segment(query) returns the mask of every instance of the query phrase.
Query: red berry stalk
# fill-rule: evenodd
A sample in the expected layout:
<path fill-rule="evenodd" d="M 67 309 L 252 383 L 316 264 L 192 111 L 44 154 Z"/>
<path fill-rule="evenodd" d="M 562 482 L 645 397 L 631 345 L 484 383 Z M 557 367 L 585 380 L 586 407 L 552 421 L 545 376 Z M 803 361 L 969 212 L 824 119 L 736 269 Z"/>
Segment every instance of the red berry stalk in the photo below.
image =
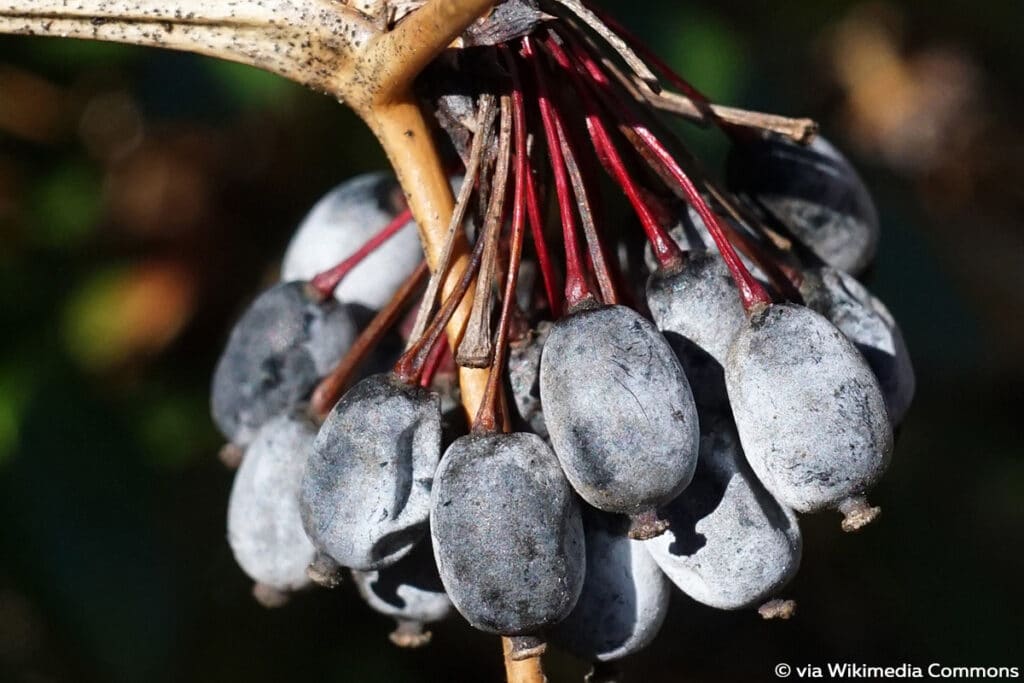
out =
<path fill-rule="evenodd" d="M 389 223 L 350 256 L 330 269 L 315 276 L 310 283 L 315 291 L 322 299 L 326 299 L 333 295 L 334 291 L 344 278 L 368 256 L 375 251 L 385 242 L 393 236 L 412 220 L 412 211 L 407 208 L 399 214 Z"/>

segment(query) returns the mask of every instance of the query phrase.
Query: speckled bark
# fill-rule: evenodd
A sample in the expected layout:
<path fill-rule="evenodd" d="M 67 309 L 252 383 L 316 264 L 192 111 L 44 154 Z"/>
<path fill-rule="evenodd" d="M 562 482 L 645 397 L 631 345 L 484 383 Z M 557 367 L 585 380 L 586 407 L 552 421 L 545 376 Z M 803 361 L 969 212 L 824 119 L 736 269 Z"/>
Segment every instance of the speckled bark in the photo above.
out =
<path fill-rule="evenodd" d="M 369 19 L 343 4 L 329 0 L 274 0 L 177 0 L 172 3 L 161 0 L 81 0 L 71 3 L 60 0 L 34 0 L 30 2 L 0 2 L 0 33 L 67 37 L 111 41 L 189 51 L 247 64 L 275 73 L 319 91 L 342 97 L 338 77 L 377 33 Z"/>

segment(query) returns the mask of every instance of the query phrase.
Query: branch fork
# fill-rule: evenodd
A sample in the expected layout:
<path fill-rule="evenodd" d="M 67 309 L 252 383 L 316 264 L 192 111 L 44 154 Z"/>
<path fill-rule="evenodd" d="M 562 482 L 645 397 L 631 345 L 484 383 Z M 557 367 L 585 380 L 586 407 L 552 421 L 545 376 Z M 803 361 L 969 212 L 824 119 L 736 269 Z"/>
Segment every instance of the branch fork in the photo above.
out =
<path fill-rule="evenodd" d="M 348 103 L 378 137 L 393 167 L 418 225 L 428 267 L 435 270 L 442 260 L 454 199 L 429 126 L 411 90 L 414 78 L 476 20 L 491 9 L 497 0 L 432 0 L 409 2 L 377 0 L 96 0 L 0 0 L 0 33 L 92 39 L 187 51 L 245 64 L 266 70 Z M 472 420 L 484 398 L 488 374 L 486 369 L 460 368 L 463 404 Z M 441 288 L 445 297 L 453 289 L 469 263 L 468 243 L 461 232 L 452 246 L 450 266 Z M 514 663 L 507 655 L 509 643 L 505 642 L 508 680 L 535 683 L 545 680 L 538 660 Z M 451 348 L 458 348 L 472 310 L 472 295 L 467 295 L 446 328 Z M 393 30 L 385 30 L 393 20 L 399 20 Z"/>
<path fill-rule="evenodd" d="M 401 184 L 419 228 L 428 265 L 434 270 L 441 259 L 446 229 L 455 203 L 428 125 L 410 89 L 416 76 L 474 21 L 490 10 L 497 0 L 434 0 L 407 2 L 380 0 L 79 0 L 72 4 L 63 0 L 0 0 L 0 33 L 102 40 L 186 51 L 245 64 L 266 70 L 350 104 L 380 140 Z M 461 370 L 462 394 L 469 415 L 475 415 L 486 381 L 486 371 Z M 442 294 L 449 293 L 468 263 L 468 244 L 461 236 L 453 246 L 449 271 L 442 286 Z M 472 306 L 472 296 L 467 296 L 446 330 L 453 349 L 459 344 Z M 391 32 L 384 29 L 396 17 L 399 22 Z"/>

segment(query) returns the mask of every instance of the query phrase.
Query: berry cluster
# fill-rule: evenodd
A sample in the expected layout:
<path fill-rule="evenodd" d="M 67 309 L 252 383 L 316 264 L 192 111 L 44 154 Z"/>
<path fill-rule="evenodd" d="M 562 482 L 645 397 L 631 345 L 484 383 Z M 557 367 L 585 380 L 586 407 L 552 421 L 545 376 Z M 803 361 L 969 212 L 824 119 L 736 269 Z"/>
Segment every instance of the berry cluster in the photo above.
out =
<path fill-rule="evenodd" d="M 443 255 L 428 274 L 411 218 L 391 177 L 380 173 L 349 180 L 323 199 L 300 227 L 283 259 L 282 282 L 260 295 L 237 323 L 213 377 L 212 414 L 229 442 L 224 456 L 240 464 L 229 503 L 228 539 L 241 567 L 257 582 L 256 597 L 270 605 L 313 581 L 333 587 L 347 568 L 369 606 L 398 620 L 394 642 L 417 646 L 428 638 L 421 625 L 443 619 L 455 608 L 475 628 L 513 638 L 513 658 L 535 657 L 549 640 L 585 658 L 608 662 L 637 651 L 654 639 L 667 611 L 670 583 L 697 601 L 722 609 L 757 607 L 778 594 L 799 568 L 802 541 L 796 514 L 838 509 L 848 532 L 862 527 L 879 514 L 865 499 L 890 462 L 894 431 L 913 397 L 914 376 L 900 330 L 886 308 L 856 280 L 875 255 L 879 219 L 862 181 L 840 153 L 801 122 L 714 106 L 612 21 L 574 0 L 545 3 L 510 0 L 466 35 L 467 48 L 429 69 L 420 87 L 462 164 L 452 183 L 458 196 Z M 654 109 L 676 111 L 721 128 L 732 144 L 723 184 L 715 181 L 654 116 Z M 636 213 L 641 231 L 607 221 L 596 174 L 602 167 Z M 460 367 L 489 368 L 482 403 L 466 428 L 457 378 Z M 462 339 L 450 348 L 443 332 L 472 289 L 472 308 Z M 472 244 L 465 269 L 454 269 L 456 244 Z M 761 613 L 786 615 L 792 607 L 774 600 Z M 680 92 L 662 91 L 648 63 Z"/>

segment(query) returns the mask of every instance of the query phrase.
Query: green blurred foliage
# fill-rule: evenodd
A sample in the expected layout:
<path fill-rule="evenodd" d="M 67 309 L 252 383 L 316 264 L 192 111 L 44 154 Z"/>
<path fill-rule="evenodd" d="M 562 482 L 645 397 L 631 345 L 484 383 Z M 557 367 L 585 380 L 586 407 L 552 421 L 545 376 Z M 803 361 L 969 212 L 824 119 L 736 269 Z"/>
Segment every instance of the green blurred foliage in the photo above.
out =
<path fill-rule="evenodd" d="M 147 59 L 147 50 L 136 46 L 95 41 L 71 40 L 41 40 L 34 42 L 31 48 L 32 61 L 42 69 L 62 71 L 73 65 L 74 70 L 85 69 L 122 68 L 137 59 Z"/>
<path fill-rule="evenodd" d="M 251 68 L 153 50 L 96 43 L 1 37 L 0 62 L 58 87 L 65 108 L 45 142 L 0 132 L 0 442 L 0 681 L 498 681 L 502 675 L 498 643 L 455 620 L 437 627 L 433 645 L 419 652 L 395 651 L 385 640 L 390 624 L 361 604 L 351 586 L 297 596 L 289 606 L 271 613 L 256 606 L 224 540 L 224 516 L 231 477 L 216 461 L 218 439 L 206 413 L 209 376 L 233 316 L 273 274 L 284 245 L 303 212 L 336 182 L 385 163 L 371 135 L 351 113 L 328 99 Z M 930 173 L 899 173 L 878 157 L 854 154 L 878 200 L 885 228 L 882 250 L 869 282 L 902 323 L 919 372 L 919 396 L 899 440 L 893 469 L 877 493 L 886 514 L 880 524 L 858 536 L 843 537 L 831 515 L 806 519 L 803 570 L 789 592 L 801 605 L 793 622 L 766 625 L 749 613 L 721 614 L 678 596 L 660 641 L 626 667 L 628 681 L 771 680 L 775 662 L 942 663 L 980 665 L 1017 663 L 1024 646 L 1018 613 L 1024 605 L 1024 463 L 1019 424 L 1024 370 L 1011 340 L 1020 339 L 1021 302 L 1003 295 L 1024 266 L 1019 179 L 1007 190 L 989 181 L 990 194 L 942 207 Z M 835 25 L 861 4 L 850 2 L 608 1 L 606 5 L 716 101 L 820 119 L 829 136 L 844 146 L 849 124 L 824 58 Z M 1010 0 L 973 5 L 946 1 L 885 5 L 901 12 L 906 52 L 935 43 L 955 46 L 982 74 L 984 100 L 995 112 L 1019 112 L 1024 61 L 1018 52 L 1024 5 Z M 75 121 L 85 103 L 108 92 L 127 92 L 142 113 L 142 140 L 124 149 L 87 138 Z M 124 316 L 116 294 L 130 264 L 171 263 L 187 274 L 188 291 L 173 277 L 145 290 L 130 320 L 179 330 L 165 344 L 157 333 L 129 346 L 118 335 Z M 687 140 L 714 167 L 726 148 L 721 136 L 686 128 Z M 548 664 L 553 682 L 579 679 L 583 666 L 555 655 Z M 1009 224 L 1006 268 L 987 267 L 1002 224 Z M 1024 160 L 1024 147 L 1007 144 L 984 149 L 983 158 L 1005 148 Z"/>
<path fill-rule="evenodd" d="M 80 247 L 88 239 L 100 216 L 102 201 L 99 173 L 94 165 L 71 160 L 56 167 L 50 175 L 40 179 L 33 189 L 30 205 L 32 223 L 40 229 L 31 232 L 31 237 L 39 246 L 69 249 Z"/>
<path fill-rule="evenodd" d="M 264 109 L 285 106 L 301 86 L 264 71 L 249 66 L 223 61 L 211 61 L 208 66 L 210 73 L 216 80 L 218 85 L 223 88 L 229 98 L 239 106 Z"/>
<path fill-rule="evenodd" d="M 19 425 L 24 407 L 24 398 L 28 392 L 29 383 L 20 368 L 4 368 L 0 373 L 0 469 L 13 456 L 15 447 L 18 441 Z"/>
<path fill-rule="evenodd" d="M 742 38 L 723 16 L 692 9 L 678 17 L 665 33 L 665 38 L 653 46 L 680 73 L 684 74 L 704 92 L 713 94 L 714 100 L 724 102 L 737 101 L 746 85 L 745 80 L 749 71 L 749 58 Z"/>
<path fill-rule="evenodd" d="M 98 369 L 106 368 L 116 363 L 123 353 L 118 344 L 117 331 L 121 325 L 117 310 L 112 308 L 111 303 L 125 274 L 124 266 L 110 266 L 88 275 L 71 296 L 64 315 L 63 334 L 68 353 L 86 367 Z"/>

